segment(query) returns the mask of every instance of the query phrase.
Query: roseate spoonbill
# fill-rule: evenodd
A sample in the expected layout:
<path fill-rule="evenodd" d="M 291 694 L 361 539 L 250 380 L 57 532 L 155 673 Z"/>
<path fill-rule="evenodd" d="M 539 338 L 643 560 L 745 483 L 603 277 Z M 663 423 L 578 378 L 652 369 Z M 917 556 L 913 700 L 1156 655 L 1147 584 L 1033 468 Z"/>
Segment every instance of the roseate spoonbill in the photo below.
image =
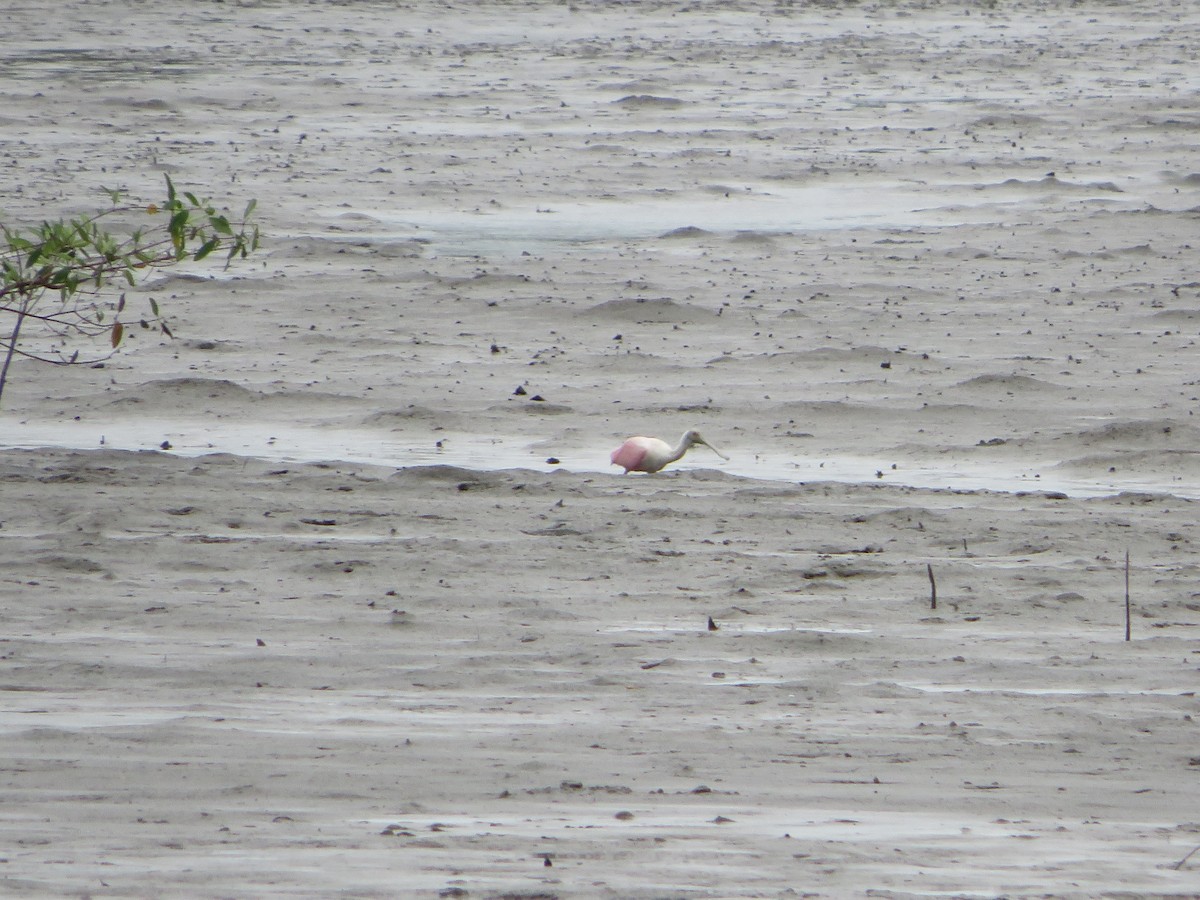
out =
<path fill-rule="evenodd" d="M 689 430 L 683 434 L 678 444 L 674 447 L 657 438 L 637 436 L 628 439 L 610 455 L 612 464 L 622 466 L 627 474 L 631 471 L 639 471 L 649 473 L 656 473 L 669 463 L 679 460 L 692 446 L 699 444 L 706 446 L 723 459 L 730 459 L 704 439 L 697 430 Z"/>

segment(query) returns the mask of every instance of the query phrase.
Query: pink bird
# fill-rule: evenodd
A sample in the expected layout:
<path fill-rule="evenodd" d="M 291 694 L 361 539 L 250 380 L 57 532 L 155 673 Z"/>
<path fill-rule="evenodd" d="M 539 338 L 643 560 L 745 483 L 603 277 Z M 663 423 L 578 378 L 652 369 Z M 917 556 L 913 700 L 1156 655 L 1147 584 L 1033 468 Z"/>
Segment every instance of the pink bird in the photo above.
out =
<path fill-rule="evenodd" d="M 693 446 L 698 444 L 706 446 L 723 459 L 730 459 L 708 443 L 697 430 L 688 430 L 682 437 L 677 446 L 672 447 L 666 442 L 656 438 L 638 436 L 628 439 L 611 454 L 612 464 L 623 467 L 626 475 L 631 471 L 639 471 L 649 473 L 657 472 L 670 463 L 678 460 Z"/>

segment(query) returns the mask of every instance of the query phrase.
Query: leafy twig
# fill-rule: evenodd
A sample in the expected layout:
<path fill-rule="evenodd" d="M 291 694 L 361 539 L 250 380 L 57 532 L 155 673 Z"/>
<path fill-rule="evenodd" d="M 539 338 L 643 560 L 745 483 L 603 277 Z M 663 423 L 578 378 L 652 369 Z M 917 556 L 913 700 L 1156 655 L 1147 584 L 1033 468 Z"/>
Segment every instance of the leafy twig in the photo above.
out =
<path fill-rule="evenodd" d="M 121 316 L 126 306 L 124 292 L 114 301 L 103 299 L 117 281 L 131 287 L 142 272 L 205 259 L 218 250 L 225 251 L 225 267 L 259 249 L 259 228 L 249 223 L 257 202 L 250 200 L 238 222 L 190 192 L 178 192 L 168 176 L 165 201 L 144 207 L 123 204 L 121 192 L 108 190 L 111 207 L 91 215 L 42 223 L 27 234 L 0 223 L 0 317 L 12 315 L 12 326 L 0 341 L 0 398 L 6 383 L 15 356 L 66 366 L 106 358 L 119 348 L 126 332 Z M 152 224 L 122 237 L 105 227 L 109 218 L 134 214 L 152 217 Z M 78 348 L 68 354 L 70 341 L 108 337 L 106 354 L 81 361 Z M 19 344 L 34 323 L 43 335 L 61 345 L 41 352 Z M 153 297 L 149 301 L 151 317 L 139 319 L 143 327 L 155 328 L 170 338 L 171 333 Z"/>

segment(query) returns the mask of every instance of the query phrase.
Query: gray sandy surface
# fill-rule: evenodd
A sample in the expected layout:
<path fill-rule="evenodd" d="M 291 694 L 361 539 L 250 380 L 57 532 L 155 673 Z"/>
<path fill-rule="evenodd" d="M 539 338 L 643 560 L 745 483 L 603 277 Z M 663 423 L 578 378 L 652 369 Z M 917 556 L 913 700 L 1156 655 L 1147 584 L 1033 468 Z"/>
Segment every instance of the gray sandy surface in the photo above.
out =
<path fill-rule="evenodd" d="M 0 893 L 13 896 L 383 897 L 1190 896 L 1200 893 L 1198 786 L 1197 388 L 1199 171 L 1195 156 L 1200 15 L 1189 3 L 606 4 L 150 3 L 33 3 L 9 12 L 0 44 L 0 216 L 14 224 L 96 208 L 101 185 L 160 200 L 163 177 L 238 208 L 257 197 L 265 249 L 238 267 L 185 267 L 129 291 L 131 306 L 160 303 L 176 339 L 132 327 L 128 347 L 98 368 L 18 366 L 0 409 Z M 731 460 L 698 448 L 657 476 L 619 475 L 607 454 L 631 433 L 675 438 L 696 426 Z M 1133 607 L 1132 641 L 1124 641 L 1125 555 Z"/>

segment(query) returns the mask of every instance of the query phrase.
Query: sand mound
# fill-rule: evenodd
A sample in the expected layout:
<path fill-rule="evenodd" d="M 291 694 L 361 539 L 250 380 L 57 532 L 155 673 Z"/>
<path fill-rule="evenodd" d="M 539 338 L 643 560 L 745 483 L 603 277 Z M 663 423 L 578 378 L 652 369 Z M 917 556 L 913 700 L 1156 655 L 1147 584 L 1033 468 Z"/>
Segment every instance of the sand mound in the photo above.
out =
<path fill-rule="evenodd" d="M 1135 451 L 1150 448 L 1165 448 L 1192 449 L 1200 446 L 1200 427 L 1181 424 L 1173 420 L 1160 419 L 1144 421 L 1116 421 L 1063 436 L 1062 441 L 1077 441 L 1084 446 L 1106 445 L 1123 447 Z"/>
<path fill-rule="evenodd" d="M 210 409 L 224 406 L 235 407 L 252 402 L 262 396 L 229 380 L 192 377 L 185 377 L 153 381 L 121 390 L 118 397 L 112 400 L 110 405 L 117 406 L 140 405 L 168 411 L 177 411 L 183 409 Z"/>
<path fill-rule="evenodd" d="M 617 100 L 613 101 L 614 105 L 632 109 L 673 109 L 683 106 L 685 102 L 680 99 L 672 97 L 647 94 L 638 94 L 634 95 L 628 95 Z"/>
<path fill-rule="evenodd" d="M 989 374 L 974 377 L 954 385 L 951 390 L 992 394 L 1000 393 L 1011 394 L 1040 394 L 1063 391 L 1064 387 L 1034 377 L 1020 374 Z"/>
<path fill-rule="evenodd" d="M 711 318 L 714 313 L 689 304 L 680 303 L 668 298 L 637 298 L 611 300 L 588 308 L 581 314 L 586 317 L 619 323 L 668 323 L 693 321 L 700 318 Z"/>

